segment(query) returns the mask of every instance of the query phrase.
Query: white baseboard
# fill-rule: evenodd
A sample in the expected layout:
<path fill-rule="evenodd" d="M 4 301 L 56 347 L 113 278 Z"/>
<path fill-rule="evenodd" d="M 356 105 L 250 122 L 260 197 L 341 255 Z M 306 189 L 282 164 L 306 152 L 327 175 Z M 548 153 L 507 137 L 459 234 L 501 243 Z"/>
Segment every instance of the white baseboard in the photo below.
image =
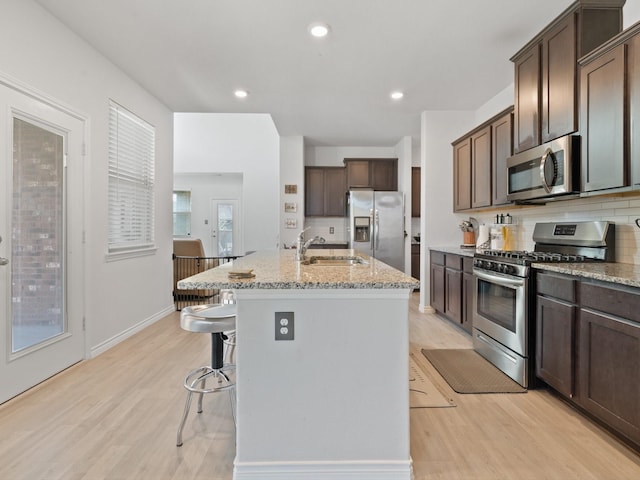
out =
<path fill-rule="evenodd" d="M 105 341 L 91 348 L 89 358 L 93 358 L 108 350 L 123 341 L 159 320 L 172 313 L 175 311 L 175 305 L 171 303 L 171 305 L 153 315 Z"/>
<path fill-rule="evenodd" d="M 435 313 L 435 309 L 432 306 L 428 305 L 420 304 L 419 307 L 419 311 L 423 313 Z"/>
<path fill-rule="evenodd" d="M 233 480 L 369 480 L 413 480 L 412 459 L 405 461 L 342 461 L 308 462 L 235 462 Z"/>

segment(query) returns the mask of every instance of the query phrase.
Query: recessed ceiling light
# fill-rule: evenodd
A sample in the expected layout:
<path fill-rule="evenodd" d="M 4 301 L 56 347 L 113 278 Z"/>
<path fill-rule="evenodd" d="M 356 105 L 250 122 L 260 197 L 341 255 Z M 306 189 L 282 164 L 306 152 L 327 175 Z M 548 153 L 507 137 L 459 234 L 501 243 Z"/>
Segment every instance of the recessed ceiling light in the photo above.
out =
<path fill-rule="evenodd" d="M 321 23 L 316 22 L 309 25 L 308 30 L 311 35 L 315 37 L 321 38 L 326 36 L 329 32 L 329 27 L 327 24 Z"/>
<path fill-rule="evenodd" d="M 390 94 L 392 99 L 397 100 L 402 99 L 404 95 L 403 92 L 399 91 L 395 91 Z"/>
<path fill-rule="evenodd" d="M 234 92 L 234 95 L 239 98 L 244 98 L 248 96 L 248 92 L 245 90 L 239 89 Z"/>

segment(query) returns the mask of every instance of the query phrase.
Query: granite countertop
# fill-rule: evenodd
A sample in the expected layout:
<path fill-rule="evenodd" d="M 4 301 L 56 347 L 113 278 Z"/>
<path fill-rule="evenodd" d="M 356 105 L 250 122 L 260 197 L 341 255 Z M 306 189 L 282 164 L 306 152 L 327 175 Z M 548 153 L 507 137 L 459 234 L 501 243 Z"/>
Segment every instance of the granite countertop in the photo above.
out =
<path fill-rule="evenodd" d="M 178 289 L 214 289 L 218 288 L 233 289 L 390 289 L 419 288 L 419 282 L 411 277 L 383 263 L 360 252 L 348 249 L 309 249 L 306 256 L 358 256 L 366 260 L 366 264 L 350 266 L 330 266 L 304 265 L 295 258 L 296 250 L 260 251 L 198 274 L 178 282 Z M 239 269 L 253 269 L 256 278 L 246 279 L 230 279 L 228 275 L 229 271 Z"/>
<path fill-rule="evenodd" d="M 616 283 L 633 287 L 640 287 L 640 265 L 617 263 L 588 262 L 590 263 L 533 263 L 532 267 L 539 270 L 549 271 L 608 282 Z"/>
<path fill-rule="evenodd" d="M 428 247 L 430 250 L 460 255 L 462 256 L 473 257 L 476 252 L 476 248 L 461 248 L 459 244 L 454 246 L 434 246 Z"/>

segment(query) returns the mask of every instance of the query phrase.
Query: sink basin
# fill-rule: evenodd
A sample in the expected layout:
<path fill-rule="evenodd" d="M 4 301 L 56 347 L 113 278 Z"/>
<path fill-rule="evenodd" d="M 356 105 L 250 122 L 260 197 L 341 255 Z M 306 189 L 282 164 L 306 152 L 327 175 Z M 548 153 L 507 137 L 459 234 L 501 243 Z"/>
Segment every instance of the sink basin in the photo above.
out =
<path fill-rule="evenodd" d="M 327 266 L 344 266 L 363 265 L 368 263 L 361 257 L 355 256 L 311 256 L 302 263 L 306 265 Z"/>

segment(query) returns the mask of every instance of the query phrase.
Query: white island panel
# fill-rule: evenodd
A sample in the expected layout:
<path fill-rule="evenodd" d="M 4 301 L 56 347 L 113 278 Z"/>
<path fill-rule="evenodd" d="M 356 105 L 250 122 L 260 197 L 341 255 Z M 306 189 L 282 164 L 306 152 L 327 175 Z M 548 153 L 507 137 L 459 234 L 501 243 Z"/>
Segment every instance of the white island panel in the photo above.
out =
<path fill-rule="evenodd" d="M 331 289 L 297 290 L 240 290 L 236 291 L 238 303 L 237 332 L 238 336 L 237 379 L 237 450 L 234 473 L 234 479 L 327 479 L 408 480 L 412 478 L 409 445 L 408 337 L 408 301 L 410 289 L 343 290 Z M 294 341 L 275 341 L 275 312 L 294 311 Z"/>

